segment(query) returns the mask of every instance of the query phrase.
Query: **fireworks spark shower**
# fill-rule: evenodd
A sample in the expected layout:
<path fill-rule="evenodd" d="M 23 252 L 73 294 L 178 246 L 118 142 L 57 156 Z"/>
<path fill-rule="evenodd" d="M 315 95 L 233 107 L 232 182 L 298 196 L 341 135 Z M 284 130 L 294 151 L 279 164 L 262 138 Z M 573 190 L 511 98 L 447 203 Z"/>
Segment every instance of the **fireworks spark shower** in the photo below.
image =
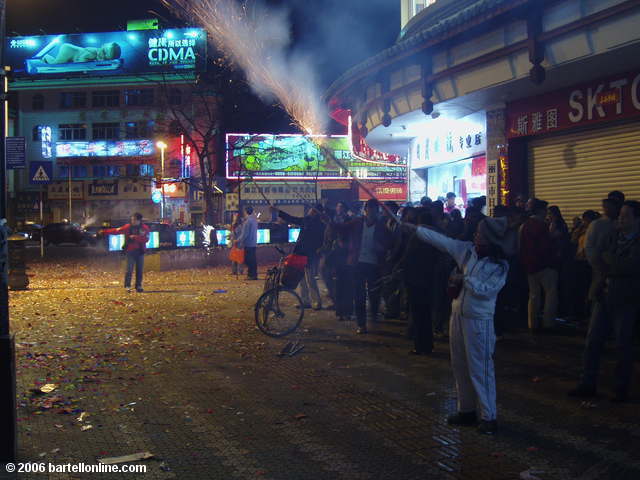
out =
<path fill-rule="evenodd" d="M 255 92 L 265 99 L 276 99 L 302 131 L 308 135 L 324 133 L 328 115 L 323 105 L 312 65 L 308 57 L 286 53 L 290 43 L 289 26 L 286 10 L 270 8 L 268 12 L 257 4 L 250 10 L 232 0 L 162 0 L 167 7 L 181 16 L 198 22 L 207 30 L 215 46 L 244 71 L 248 81 Z M 373 193 L 314 136 L 314 141 L 324 154 L 332 158 L 374 199 Z M 384 210 L 393 218 L 398 219 L 382 204 Z M 255 183 L 261 193 L 260 186 Z"/>
<path fill-rule="evenodd" d="M 307 134 L 324 132 L 327 118 L 311 63 L 309 58 L 301 54 L 287 52 L 290 42 L 290 29 L 286 10 L 269 8 L 269 11 L 257 5 L 249 10 L 232 0 L 162 0 L 165 5 L 181 16 L 197 21 L 208 31 L 210 38 L 217 48 L 222 52 L 235 64 L 245 72 L 248 81 L 254 91 L 264 99 L 276 99 L 301 129 Z"/>

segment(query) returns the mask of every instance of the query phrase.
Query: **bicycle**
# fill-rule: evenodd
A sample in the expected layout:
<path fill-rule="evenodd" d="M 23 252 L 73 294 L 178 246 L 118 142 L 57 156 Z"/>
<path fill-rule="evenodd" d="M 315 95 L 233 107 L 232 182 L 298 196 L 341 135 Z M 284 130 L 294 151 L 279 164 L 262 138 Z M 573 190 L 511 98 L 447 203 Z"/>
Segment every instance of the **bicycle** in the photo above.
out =
<path fill-rule="evenodd" d="M 301 323 L 304 316 L 304 305 L 300 297 L 294 290 L 300 278 L 295 278 L 297 276 L 301 277 L 302 271 L 295 272 L 286 264 L 288 257 L 282 248 L 275 246 L 276 250 L 282 255 L 278 264 L 267 271 L 263 293 L 256 303 L 254 312 L 256 324 L 260 331 L 271 337 L 283 337 L 295 331 Z M 288 278 L 292 272 L 294 278 Z M 286 269 L 287 275 L 283 277 Z"/>

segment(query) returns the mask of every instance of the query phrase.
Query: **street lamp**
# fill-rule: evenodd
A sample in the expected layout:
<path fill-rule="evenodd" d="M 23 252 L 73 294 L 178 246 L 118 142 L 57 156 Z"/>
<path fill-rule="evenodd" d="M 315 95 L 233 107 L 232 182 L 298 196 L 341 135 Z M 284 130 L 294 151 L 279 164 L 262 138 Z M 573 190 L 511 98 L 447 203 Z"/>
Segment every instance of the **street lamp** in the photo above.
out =
<path fill-rule="evenodd" d="M 162 141 L 158 141 L 156 144 L 157 148 L 159 148 L 161 153 L 161 175 L 162 179 L 161 184 L 161 222 L 165 221 L 164 220 L 165 203 L 164 186 L 164 182 L 165 172 L 164 167 L 165 151 L 167 147 L 166 143 Z"/>

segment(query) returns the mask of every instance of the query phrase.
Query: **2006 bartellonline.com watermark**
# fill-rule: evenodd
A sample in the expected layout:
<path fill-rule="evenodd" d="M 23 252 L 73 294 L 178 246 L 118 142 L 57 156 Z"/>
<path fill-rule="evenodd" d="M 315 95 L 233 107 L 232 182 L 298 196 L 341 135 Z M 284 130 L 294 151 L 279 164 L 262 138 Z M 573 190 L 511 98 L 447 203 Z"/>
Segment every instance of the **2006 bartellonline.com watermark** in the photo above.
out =
<path fill-rule="evenodd" d="M 11 473 L 105 473 L 146 473 L 147 469 L 147 465 L 120 465 L 106 464 L 66 463 L 56 464 L 45 462 L 26 462 L 22 463 L 6 463 L 5 468 L 6 472 Z"/>

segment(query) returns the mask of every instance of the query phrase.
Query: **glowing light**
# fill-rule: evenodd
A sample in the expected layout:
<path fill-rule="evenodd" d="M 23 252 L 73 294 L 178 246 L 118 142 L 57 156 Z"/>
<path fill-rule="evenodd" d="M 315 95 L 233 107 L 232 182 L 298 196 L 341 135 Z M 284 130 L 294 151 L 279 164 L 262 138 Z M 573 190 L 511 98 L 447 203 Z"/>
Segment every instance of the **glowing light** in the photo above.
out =
<path fill-rule="evenodd" d="M 166 38 L 170 39 L 174 38 L 173 32 L 169 31 L 167 31 L 165 35 L 166 37 Z"/>
<path fill-rule="evenodd" d="M 252 11 L 250 17 L 245 6 L 232 0 L 202 0 L 196 3 L 189 0 L 162 0 L 163 4 L 178 15 L 196 19 L 208 32 L 211 39 L 218 49 L 225 54 L 244 71 L 254 90 L 263 97 L 275 97 L 299 128 L 307 134 L 325 131 L 327 115 L 318 90 L 315 76 L 310 63 L 298 57 L 292 61 L 286 56 L 286 48 L 289 42 L 288 33 L 290 29 L 285 11 L 279 11 L 268 17 L 267 11 Z M 321 144 L 320 140 L 314 140 L 320 150 L 326 155 L 335 160 L 338 165 L 348 171 L 332 152 Z M 371 193 L 365 185 L 360 184 L 367 193 Z"/>
<path fill-rule="evenodd" d="M 157 204 L 161 203 L 162 199 L 161 189 L 155 189 L 152 191 L 151 198 L 153 202 L 153 203 Z"/>
<path fill-rule="evenodd" d="M 327 117 L 310 64 L 297 57 L 294 62 L 286 58 L 284 45 L 288 43 L 287 37 L 289 29 L 285 15 L 280 12 L 262 11 L 252 11 L 250 15 L 246 8 L 231 0 L 203 0 L 195 3 L 190 0 L 163 0 L 163 3 L 177 14 L 195 19 L 208 31 L 210 37 L 219 49 L 227 55 L 245 71 L 251 85 L 263 97 L 275 96 L 293 120 L 305 133 L 324 132 Z"/>
<path fill-rule="evenodd" d="M 215 230 L 213 226 L 209 225 L 205 225 L 204 224 L 202 233 L 203 241 L 203 246 L 206 248 L 210 246 L 211 244 L 210 240 L 211 238 L 211 232 Z"/>
<path fill-rule="evenodd" d="M 166 143 L 162 141 L 158 141 L 156 144 L 157 148 L 162 149 L 160 150 L 168 148 Z"/>
<path fill-rule="evenodd" d="M 177 191 L 177 187 L 175 183 L 170 183 L 168 184 L 164 184 L 163 187 L 163 191 L 166 193 L 174 193 Z"/>

